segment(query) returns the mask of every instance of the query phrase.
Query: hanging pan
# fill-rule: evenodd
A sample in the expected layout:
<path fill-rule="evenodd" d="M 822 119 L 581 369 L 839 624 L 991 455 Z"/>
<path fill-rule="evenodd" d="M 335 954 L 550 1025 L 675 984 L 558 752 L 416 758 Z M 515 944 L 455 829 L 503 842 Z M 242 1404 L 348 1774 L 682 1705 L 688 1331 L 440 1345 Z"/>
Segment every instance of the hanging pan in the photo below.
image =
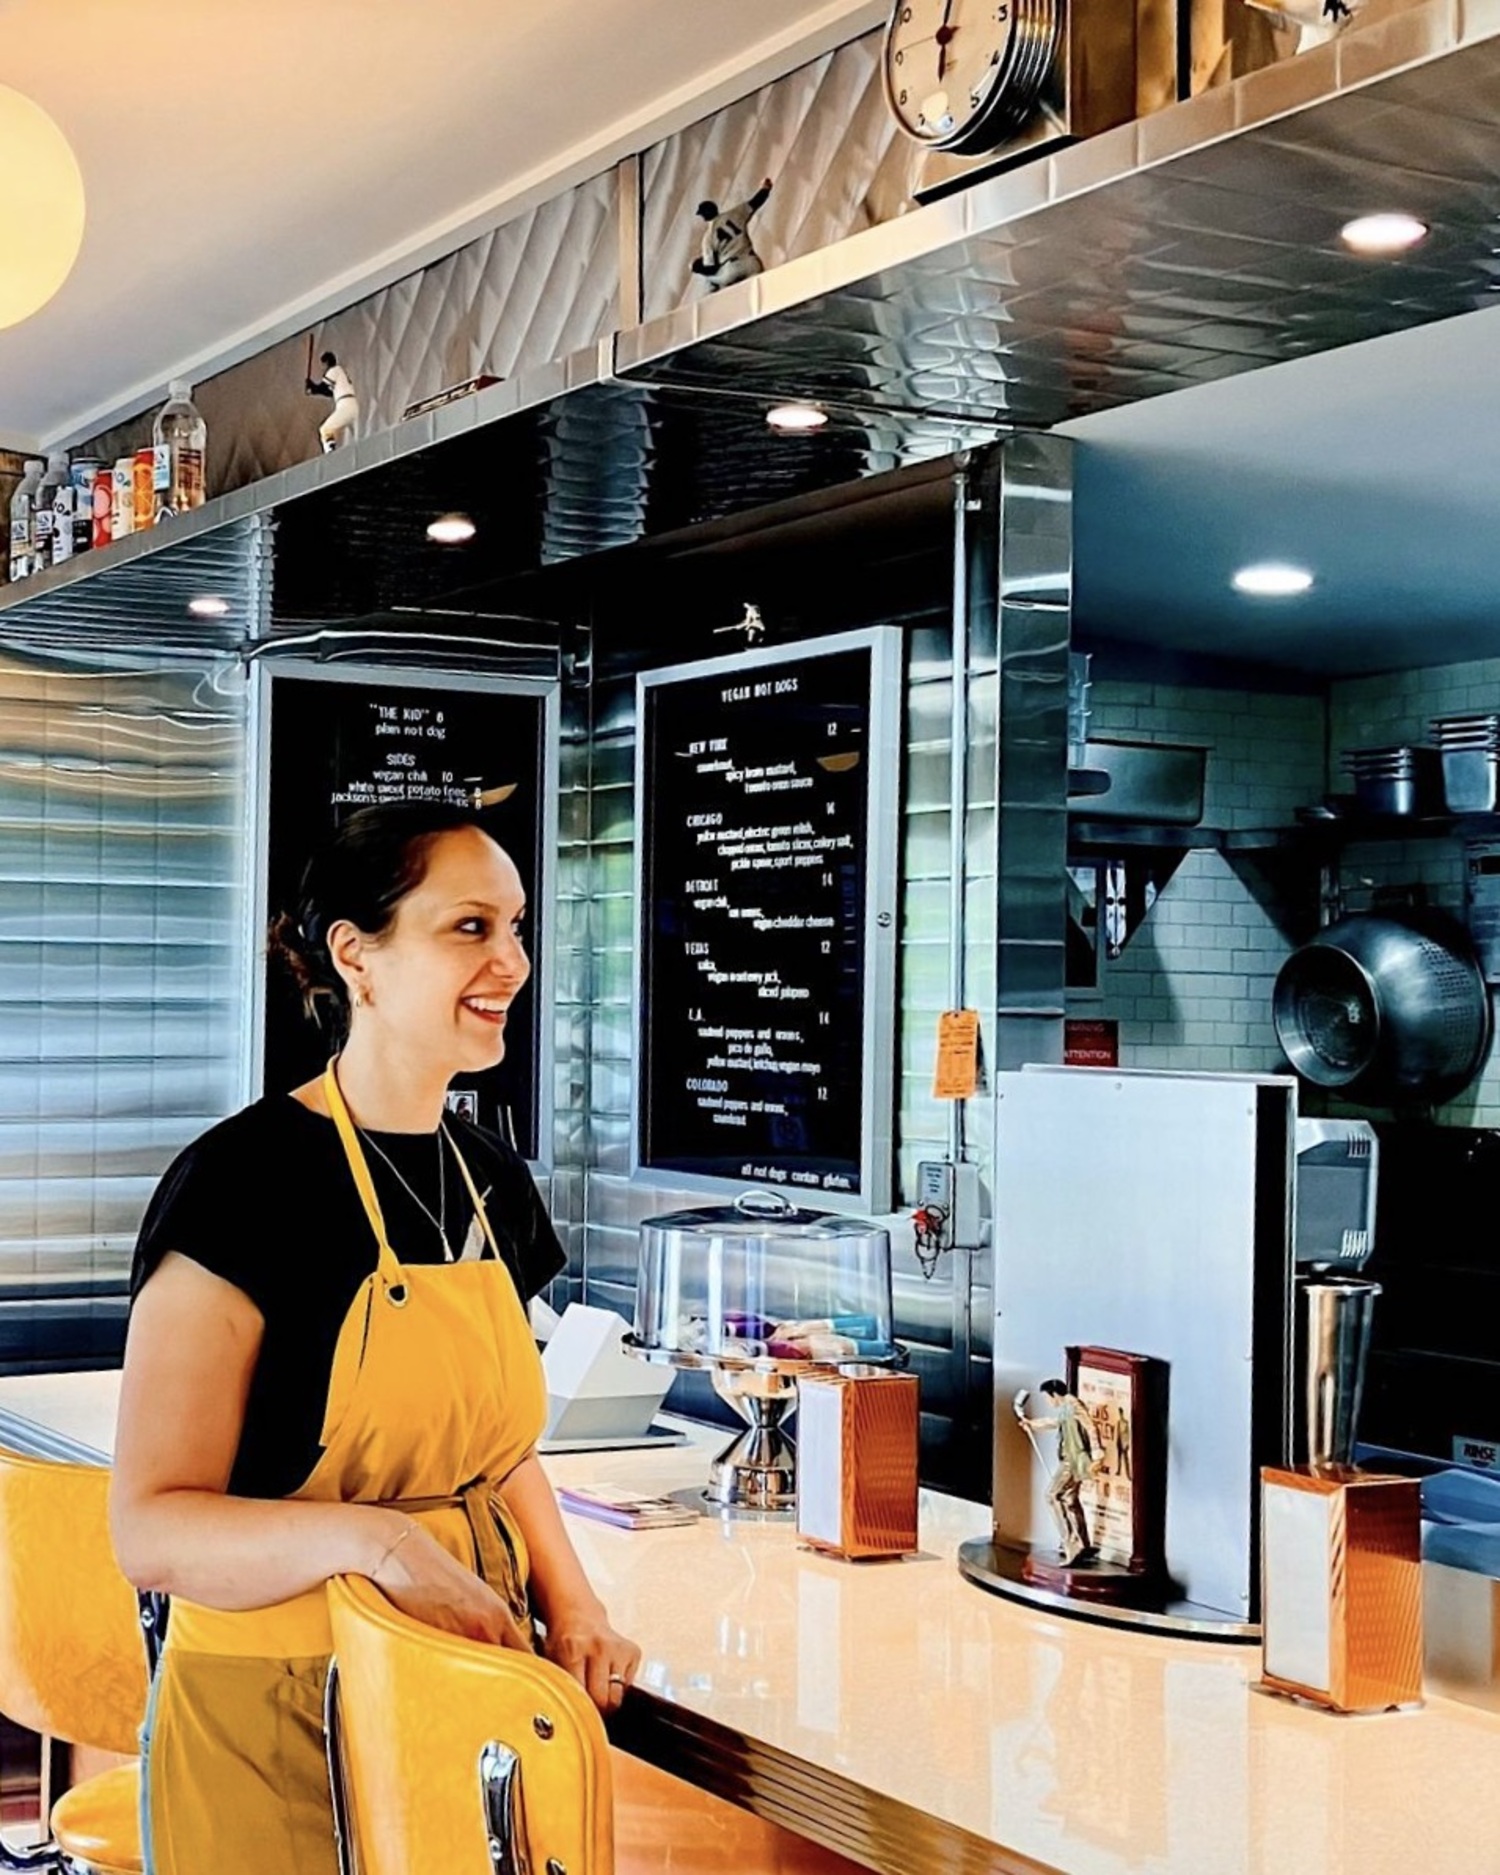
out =
<path fill-rule="evenodd" d="M 1289 958 L 1277 976 L 1272 1013 L 1278 1040 L 1295 1070 L 1311 1083 L 1371 1104 L 1437 1103 L 1453 1098 L 1472 1081 L 1484 1061 L 1491 1035 L 1491 1005 L 1482 971 L 1468 932 L 1455 918 L 1433 910 L 1356 914 L 1333 923 Z"/>

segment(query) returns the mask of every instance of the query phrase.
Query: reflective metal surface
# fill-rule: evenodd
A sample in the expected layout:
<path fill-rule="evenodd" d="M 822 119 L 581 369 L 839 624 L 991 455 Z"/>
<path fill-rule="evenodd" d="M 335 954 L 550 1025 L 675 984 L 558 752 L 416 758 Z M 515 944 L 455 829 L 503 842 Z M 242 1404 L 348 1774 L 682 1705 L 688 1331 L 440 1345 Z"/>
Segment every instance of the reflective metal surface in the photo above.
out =
<path fill-rule="evenodd" d="M 1218 1642 L 1257 1642 L 1261 1637 L 1261 1624 L 1231 1616 L 1224 1611 L 1184 1600 L 1169 1602 L 1159 1609 L 1140 1609 L 1094 1601 L 1087 1604 L 1033 1584 L 1021 1577 L 1026 1552 L 1000 1546 L 988 1539 L 973 1539 L 959 1546 L 958 1569 L 966 1579 L 994 1593 L 1046 1613 L 1099 1622 L 1112 1627 Z"/>
<path fill-rule="evenodd" d="M 1316 1470 L 1352 1466 L 1370 1344 L 1374 1305 L 1381 1292 L 1380 1284 L 1363 1280 L 1334 1278 L 1306 1282 L 1299 1286 L 1305 1329 L 1304 1404 L 1307 1444 L 1306 1463 Z"/>
<path fill-rule="evenodd" d="M 182 1145 L 237 1104 L 240 1091 L 244 919 L 242 822 L 244 687 L 216 688 L 212 666 L 0 654 L 0 1164 L 0 1362 L 108 1364 L 122 1345 L 125 1283 L 136 1228 L 156 1179 Z"/>
<path fill-rule="evenodd" d="M 1286 959 L 1276 979 L 1272 1012 L 1278 1041 L 1295 1070 L 1313 1084 L 1367 1099 L 1435 1103 L 1461 1093 L 1479 1070 L 1491 1043 L 1492 1013 L 1483 973 L 1468 931 L 1450 914 L 1427 910 L 1385 915 L 1361 913 L 1338 920 Z"/>
<path fill-rule="evenodd" d="M 493 1875 L 532 1875 L 533 1864 L 528 1845 L 521 1784 L 522 1764 L 518 1752 L 499 1741 L 489 1741 L 480 1752 L 478 1774 L 486 1824 L 488 1854 Z"/>

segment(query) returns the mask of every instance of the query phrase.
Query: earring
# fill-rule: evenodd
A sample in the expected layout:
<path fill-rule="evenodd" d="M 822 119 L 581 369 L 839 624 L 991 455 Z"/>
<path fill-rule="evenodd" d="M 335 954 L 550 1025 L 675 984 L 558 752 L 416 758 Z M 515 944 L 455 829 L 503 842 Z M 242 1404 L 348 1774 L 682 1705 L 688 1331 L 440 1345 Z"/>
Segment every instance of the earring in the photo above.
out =
<path fill-rule="evenodd" d="M 355 989 L 352 1000 L 353 1007 L 358 1008 L 365 1007 L 367 999 L 363 989 Z"/>

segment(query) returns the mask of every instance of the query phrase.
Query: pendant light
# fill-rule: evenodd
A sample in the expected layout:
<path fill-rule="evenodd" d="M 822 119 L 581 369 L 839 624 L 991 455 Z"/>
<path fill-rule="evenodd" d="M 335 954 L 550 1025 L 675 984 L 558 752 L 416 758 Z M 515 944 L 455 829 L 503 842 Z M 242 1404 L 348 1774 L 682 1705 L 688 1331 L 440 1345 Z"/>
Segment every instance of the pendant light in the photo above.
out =
<path fill-rule="evenodd" d="M 85 221 L 84 183 L 78 164 L 67 139 L 49 115 L 33 101 L 8 86 L 0 85 L 0 162 L 8 183 L 0 193 L 0 318 L 0 328 L 12 326 L 31 316 L 50 301 L 70 275 L 81 245 Z"/>

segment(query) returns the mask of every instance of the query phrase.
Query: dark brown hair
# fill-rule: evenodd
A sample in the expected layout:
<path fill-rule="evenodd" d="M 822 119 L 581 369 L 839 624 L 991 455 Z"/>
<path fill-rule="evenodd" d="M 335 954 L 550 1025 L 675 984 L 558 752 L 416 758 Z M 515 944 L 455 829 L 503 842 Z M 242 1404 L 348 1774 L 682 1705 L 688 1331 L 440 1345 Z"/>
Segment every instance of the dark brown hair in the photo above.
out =
<path fill-rule="evenodd" d="M 327 944 L 327 933 L 337 922 L 348 921 L 367 937 L 378 938 L 388 930 L 403 899 L 423 882 L 433 845 L 443 834 L 482 826 L 474 812 L 442 804 L 396 803 L 357 810 L 312 857 L 304 869 L 294 909 L 276 916 L 268 931 L 268 953 L 288 971 L 300 992 L 306 1014 L 341 1038 L 348 1028 L 348 991 L 334 966 Z"/>

